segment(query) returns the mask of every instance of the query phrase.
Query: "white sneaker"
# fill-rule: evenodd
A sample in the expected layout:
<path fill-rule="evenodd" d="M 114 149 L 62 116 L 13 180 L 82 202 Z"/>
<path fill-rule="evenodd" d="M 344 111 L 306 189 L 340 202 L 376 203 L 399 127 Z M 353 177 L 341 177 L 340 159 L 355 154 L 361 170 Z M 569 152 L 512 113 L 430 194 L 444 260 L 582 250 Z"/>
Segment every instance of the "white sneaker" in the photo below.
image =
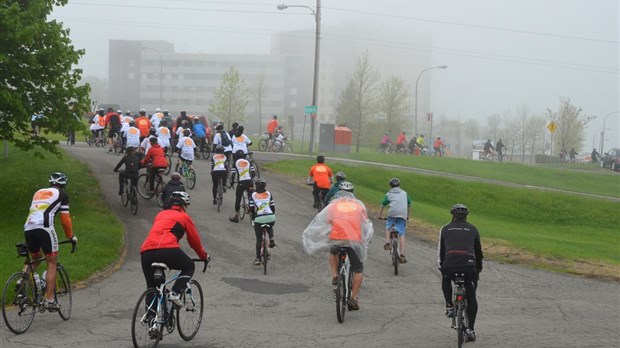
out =
<path fill-rule="evenodd" d="M 168 300 L 172 302 L 179 307 L 183 307 L 183 304 L 181 300 L 181 295 L 171 291 L 168 295 Z"/>

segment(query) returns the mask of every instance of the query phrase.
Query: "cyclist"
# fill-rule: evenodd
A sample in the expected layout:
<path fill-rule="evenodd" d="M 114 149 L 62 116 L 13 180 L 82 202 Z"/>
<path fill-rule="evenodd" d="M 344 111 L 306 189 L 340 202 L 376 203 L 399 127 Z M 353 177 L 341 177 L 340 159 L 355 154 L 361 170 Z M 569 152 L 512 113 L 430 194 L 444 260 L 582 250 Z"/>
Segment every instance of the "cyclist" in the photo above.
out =
<path fill-rule="evenodd" d="M 155 113 L 151 116 L 150 120 L 152 127 L 159 128 L 161 120 L 162 120 L 164 116 L 160 108 L 156 108 Z"/>
<path fill-rule="evenodd" d="M 135 126 L 135 121 L 130 121 L 126 133 L 125 133 L 127 138 L 126 143 L 126 147 L 134 147 L 137 149 L 140 145 L 140 130 L 136 127 Z"/>
<path fill-rule="evenodd" d="M 224 127 L 222 124 L 218 124 L 215 129 L 216 133 L 213 139 L 213 151 L 215 152 L 217 146 L 220 145 L 224 147 L 224 153 L 228 159 L 229 171 L 232 164 L 232 146 L 231 139 L 228 133 L 224 131 Z"/>
<path fill-rule="evenodd" d="M 385 132 L 380 142 L 380 149 L 386 152 L 388 151 L 390 146 L 392 143 L 391 137 L 390 136 L 390 132 Z"/>
<path fill-rule="evenodd" d="M 336 181 L 331 187 L 327 194 L 326 194 L 324 198 L 324 202 L 325 206 L 334 198 L 339 191 L 339 187 L 340 183 L 344 181 L 346 178 L 346 176 L 344 172 L 337 172 L 335 176 Z"/>
<path fill-rule="evenodd" d="M 196 146 L 194 142 L 190 137 L 191 133 L 189 129 L 184 129 L 182 135 L 176 145 L 176 149 L 180 154 L 177 163 L 178 168 L 180 164 L 180 161 L 187 162 L 190 169 L 194 167 L 192 165 L 194 158 L 194 150 Z"/>
<path fill-rule="evenodd" d="M 393 226 L 399 235 L 399 248 L 400 262 L 406 264 L 407 260 L 404 254 L 405 246 L 406 223 L 409 218 L 412 200 L 406 192 L 400 188 L 400 180 L 397 178 L 393 178 L 388 182 L 391 188 L 386 194 L 381 203 L 381 207 L 379 213 L 378 218 L 381 219 L 385 207 L 389 205 L 386 222 L 386 243 L 383 248 L 386 250 L 391 250 L 390 237 L 390 230 Z"/>
<path fill-rule="evenodd" d="M 397 138 L 396 143 L 397 147 L 396 148 L 397 151 L 404 150 L 406 147 L 407 143 L 406 136 L 406 132 L 402 131 Z"/>
<path fill-rule="evenodd" d="M 354 185 L 347 181 L 342 181 L 340 187 L 341 193 L 327 207 L 317 214 L 302 234 L 302 241 L 306 252 L 311 253 L 326 246 L 330 249 L 328 257 L 332 278 L 332 285 L 337 285 L 338 265 L 338 248 L 343 246 L 348 247 L 347 253 L 351 264 L 350 270 L 353 274 L 352 293 L 348 305 L 349 310 L 359 310 L 359 294 L 363 279 L 363 262 L 367 257 L 368 246 L 373 234 L 373 227 L 372 222 L 368 220 L 366 206 L 353 195 Z"/>
<path fill-rule="evenodd" d="M 269 232 L 269 248 L 275 247 L 273 227 L 276 221 L 275 210 L 275 205 L 273 196 L 270 192 L 266 190 L 266 181 L 260 177 L 255 184 L 255 191 L 250 195 L 249 204 L 250 215 L 253 217 L 254 222 L 253 224 L 256 237 L 256 258 L 253 264 L 256 266 L 262 265 L 260 251 L 261 247 L 262 235 L 261 225 L 266 224 L 270 225 Z"/>
<path fill-rule="evenodd" d="M 478 306 L 476 298 L 476 291 L 479 274 L 482 270 L 482 264 L 483 256 L 479 233 L 476 227 L 466 221 L 468 213 L 467 207 L 461 204 L 456 204 L 451 207 L 452 221 L 442 227 L 440 231 L 438 251 L 438 265 L 442 275 L 442 288 L 446 304 L 446 316 L 450 317 L 454 316 L 454 304 L 452 298 L 452 290 L 451 281 L 454 273 L 463 273 L 465 277 L 465 285 L 467 304 L 467 313 L 469 321 L 469 326 L 466 331 L 469 341 L 476 341 L 476 336 L 474 328 Z"/>
<path fill-rule="evenodd" d="M 154 191 L 154 183 L 155 177 L 158 173 L 159 169 L 163 169 L 167 168 L 169 164 L 161 146 L 158 143 L 158 137 L 151 137 L 149 140 L 151 145 L 143 160 L 139 163 L 143 167 L 147 167 L 150 163 L 149 184 L 150 192 Z"/>
<path fill-rule="evenodd" d="M 237 122 L 235 122 L 230 126 L 232 127 L 228 132 L 229 137 L 232 139 L 235 135 L 237 133 L 237 129 L 239 125 Z"/>
<path fill-rule="evenodd" d="M 487 159 L 491 159 L 492 157 L 493 152 L 495 149 L 491 143 L 490 139 L 488 139 L 486 143 L 484 145 L 483 150 Z"/>
<path fill-rule="evenodd" d="M 238 126 L 234 135 L 231 139 L 232 140 L 232 144 L 233 162 L 239 158 L 234 155 L 240 150 L 242 150 L 244 154 L 248 154 L 248 146 L 252 145 L 252 142 L 247 135 L 244 134 L 244 126 Z"/>
<path fill-rule="evenodd" d="M 253 177 L 256 175 L 253 167 L 249 161 L 245 159 L 246 155 L 243 150 L 239 150 L 235 153 L 235 157 L 238 158 L 233 166 L 233 170 L 237 175 L 239 179 L 236 189 L 235 196 L 235 215 L 229 218 L 230 222 L 239 223 L 239 215 L 241 198 L 244 193 L 247 193 L 249 199 L 249 194 L 253 187 Z"/>
<path fill-rule="evenodd" d="M 190 122 L 184 120 L 181 122 L 181 126 L 176 129 L 176 135 L 178 139 L 179 139 L 184 136 L 185 130 L 188 130 L 190 133 L 191 134 L 187 136 L 191 136 L 192 135 L 191 131 Z"/>
<path fill-rule="evenodd" d="M 171 208 L 164 210 L 157 214 L 150 230 L 140 249 L 142 270 L 146 281 L 147 288 L 155 288 L 154 271 L 151 265 L 156 262 L 165 263 L 169 268 L 182 271 L 171 290 L 167 298 L 178 306 L 182 307 L 180 296 L 194 272 L 195 266 L 190 257 L 180 248 L 179 241 L 186 233 L 188 243 L 201 260 L 208 260 L 208 255 L 202 245 L 201 239 L 193 221 L 186 211 L 191 202 L 189 194 L 185 192 L 173 192 L 168 201 Z M 153 300 L 146 298 L 147 302 Z"/>
<path fill-rule="evenodd" d="M 126 150 L 126 154 L 118 163 L 115 167 L 113 172 L 119 172 L 119 194 L 122 195 L 124 188 L 124 177 L 130 180 L 131 185 L 137 186 L 138 176 L 139 178 L 140 161 L 140 157 L 136 155 L 136 148 L 132 146 L 128 146 Z M 119 171 L 119 168 L 124 164 L 125 168 L 121 171 Z"/>
<path fill-rule="evenodd" d="M 207 136 L 206 132 L 206 128 L 204 124 L 199 121 L 201 120 L 197 117 L 194 117 L 193 121 L 192 132 L 194 136 L 199 148 L 206 146 Z"/>
<path fill-rule="evenodd" d="M 24 225 L 24 232 L 27 245 L 33 259 L 37 259 L 41 257 L 41 248 L 45 256 L 47 267 L 47 271 L 45 279 L 47 285 L 45 293 L 44 306 L 48 309 L 53 310 L 58 309 L 58 305 L 55 300 L 54 289 L 53 284 L 56 284 L 58 249 L 58 238 L 54 226 L 55 218 L 55 214 L 59 211 L 64 232 L 66 237 L 70 239 L 73 244 L 77 243 L 77 237 L 73 234 L 72 222 L 69 210 L 69 197 L 64 189 L 67 183 L 67 177 L 63 173 L 58 172 L 51 174 L 48 180 L 51 187 L 38 190 L 33 196 L 29 214 Z M 24 265 L 24 273 L 28 269 L 27 265 Z M 32 268 L 36 269 L 39 264 L 35 264 Z"/>
<path fill-rule="evenodd" d="M 313 192 L 314 202 L 313 207 L 317 208 L 319 203 L 320 197 L 325 197 L 329 191 L 332 181 L 333 173 L 330 167 L 325 164 L 324 165 L 325 157 L 319 154 L 316 159 L 317 163 L 311 167 L 308 176 L 307 180 L 307 184 L 313 184 Z"/>
<path fill-rule="evenodd" d="M 433 145 L 433 147 L 435 151 L 435 156 L 439 156 L 439 157 L 443 156 L 443 148 L 445 148 L 446 147 L 441 138 L 441 136 L 437 136 L 435 141 Z"/>
<path fill-rule="evenodd" d="M 157 134 L 157 130 L 155 128 L 151 128 L 149 131 L 149 136 L 146 138 L 144 138 L 140 145 L 141 150 L 144 154 L 148 153 L 149 150 L 151 146 L 151 143 L 150 139 L 153 138 L 157 139 L 157 143 L 163 148 L 161 141 L 159 139 L 156 134 Z"/>
<path fill-rule="evenodd" d="M 93 121 L 93 125 L 92 129 L 96 138 L 102 138 L 103 136 L 103 132 L 105 128 L 105 116 L 104 109 L 98 109 L 97 114 L 94 116 Z"/>
<path fill-rule="evenodd" d="M 140 131 L 140 141 L 149 136 L 149 132 L 151 127 L 151 123 L 149 119 L 146 114 L 146 110 L 144 109 L 140 109 L 139 114 L 139 116 L 135 119 L 135 123 Z"/>
<path fill-rule="evenodd" d="M 108 112 L 105 118 L 105 124 L 107 128 L 109 125 L 108 140 L 108 144 L 111 148 L 107 152 L 113 152 L 112 146 L 112 142 L 115 135 L 120 131 L 121 125 L 120 115 L 115 112 L 113 108 L 108 108 Z"/>
<path fill-rule="evenodd" d="M 168 202 L 169 199 L 174 192 L 186 192 L 185 188 L 181 180 L 181 174 L 177 172 L 172 172 L 169 178 L 171 178 L 165 186 L 161 197 L 164 204 L 163 209 L 170 209 L 171 207 Z"/>
<path fill-rule="evenodd" d="M 272 118 L 269 122 L 267 126 L 268 139 L 269 139 L 267 146 L 268 148 L 273 146 L 274 142 L 274 136 L 278 127 L 278 116 L 274 114 Z"/>
<path fill-rule="evenodd" d="M 159 140 L 160 145 L 163 147 L 165 152 L 167 152 L 167 151 L 170 146 L 170 142 L 171 134 L 169 129 L 167 126 L 167 121 L 163 120 L 160 122 L 160 126 L 157 130 L 156 134 Z"/>
<path fill-rule="evenodd" d="M 498 158 L 501 163 L 503 159 L 503 149 L 505 149 L 506 148 L 502 141 L 501 137 L 496 143 L 496 150 L 498 153 Z"/>
<path fill-rule="evenodd" d="M 130 126 L 130 121 L 132 120 L 129 116 L 129 118 L 123 116 L 122 118 L 121 127 L 119 131 L 122 141 L 122 149 L 124 150 L 126 149 L 127 139 L 127 132 Z"/>
<path fill-rule="evenodd" d="M 222 178 L 223 189 L 225 193 L 226 182 L 228 174 L 228 170 L 229 166 L 227 157 L 224 153 L 224 148 L 221 144 L 215 147 L 215 153 L 212 157 L 211 162 L 211 174 L 213 185 L 212 193 L 213 197 L 213 204 L 216 205 L 217 203 L 216 197 L 217 195 L 217 188 L 218 180 Z"/>

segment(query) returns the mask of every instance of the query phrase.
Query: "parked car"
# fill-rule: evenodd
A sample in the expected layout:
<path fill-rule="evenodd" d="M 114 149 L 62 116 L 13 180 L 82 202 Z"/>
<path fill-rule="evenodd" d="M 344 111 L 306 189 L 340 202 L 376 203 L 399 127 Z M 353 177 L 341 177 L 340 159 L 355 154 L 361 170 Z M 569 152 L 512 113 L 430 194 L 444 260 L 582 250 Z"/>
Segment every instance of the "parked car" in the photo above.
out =
<path fill-rule="evenodd" d="M 605 152 L 601 158 L 600 163 L 601 168 L 608 167 L 610 167 L 611 170 L 616 171 L 620 170 L 620 148 L 613 148 L 606 152 Z"/>

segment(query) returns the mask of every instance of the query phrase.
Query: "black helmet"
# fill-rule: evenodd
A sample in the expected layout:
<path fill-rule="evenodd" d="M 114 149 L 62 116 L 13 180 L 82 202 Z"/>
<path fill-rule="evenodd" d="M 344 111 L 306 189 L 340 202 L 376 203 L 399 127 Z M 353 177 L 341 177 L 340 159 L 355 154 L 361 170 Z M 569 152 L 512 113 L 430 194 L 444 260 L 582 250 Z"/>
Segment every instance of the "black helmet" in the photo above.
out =
<path fill-rule="evenodd" d="M 335 176 L 337 181 L 341 181 L 346 179 L 346 176 L 344 172 L 337 172 Z"/>
<path fill-rule="evenodd" d="M 189 136 L 191 132 L 190 131 L 189 129 L 184 129 L 183 131 L 183 135 L 187 137 L 188 136 Z"/>
<path fill-rule="evenodd" d="M 141 109 L 140 108 L 139 113 L 141 116 L 145 116 L 146 115 L 146 111 L 145 109 Z"/>
<path fill-rule="evenodd" d="M 239 124 L 236 122 L 235 122 L 230 126 L 233 128 L 237 128 Z"/>
<path fill-rule="evenodd" d="M 397 178 L 393 178 L 389 181 L 389 185 L 393 188 L 395 187 L 399 187 L 400 185 L 400 180 Z"/>
<path fill-rule="evenodd" d="M 57 172 L 52 174 L 51 174 L 48 180 L 49 182 L 52 186 L 56 186 L 65 187 L 67 183 L 67 177 L 63 173 Z"/>
<path fill-rule="evenodd" d="M 135 122 L 136 121 L 132 120 L 130 122 L 129 120 L 129 124 L 131 127 L 135 126 Z"/>
<path fill-rule="evenodd" d="M 340 191 L 341 190 L 351 192 L 355 191 L 354 190 L 354 187 L 352 183 L 348 181 L 344 181 L 340 183 L 338 187 Z"/>
<path fill-rule="evenodd" d="M 317 157 L 317 163 L 324 163 L 325 159 L 325 157 L 321 155 L 320 155 L 318 156 Z"/>
<path fill-rule="evenodd" d="M 256 191 L 259 192 L 264 192 L 267 184 L 265 180 L 260 178 L 255 182 Z"/>
<path fill-rule="evenodd" d="M 273 119 L 277 119 L 279 117 L 277 115 L 273 115 Z"/>
<path fill-rule="evenodd" d="M 174 191 L 170 196 L 168 200 L 169 205 L 173 206 L 174 205 L 186 206 L 190 205 L 191 202 L 189 194 L 183 191 Z"/>
<path fill-rule="evenodd" d="M 459 216 L 467 216 L 468 214 L 468 209 L 465 205 L 461 204 L 457 204 L 453 205 L 450 211 L 452 215 Z"/>
<path fill-rule="evenodd" d="M 216 146 L 215 152 L 219 154 L 224 153 L 225 148 L 221 144 Z"/>
<path fill-rule="evenodd" d="M 154 127 L 151 127 L 149 130 L 149 135 L 156 135 L 157 131 Z"/>
<path fill-rule="evenodd" d="M 246 156 L 246 155 L 243 150 L 240 149 L 236 151 L 235 154 L 238 158 L 245 158 Z"/>

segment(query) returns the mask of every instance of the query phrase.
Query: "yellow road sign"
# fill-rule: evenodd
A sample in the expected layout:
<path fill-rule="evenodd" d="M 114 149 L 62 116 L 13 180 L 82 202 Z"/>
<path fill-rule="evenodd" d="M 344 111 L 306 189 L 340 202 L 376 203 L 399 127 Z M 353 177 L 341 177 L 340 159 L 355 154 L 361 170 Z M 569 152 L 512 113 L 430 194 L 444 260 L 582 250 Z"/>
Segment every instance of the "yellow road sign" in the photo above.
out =
<path fill-rule="evenodd" d="M 547 124 L 547 129 L 552 133 L 557 129 L 557 125 L 552 121 Z"/>

